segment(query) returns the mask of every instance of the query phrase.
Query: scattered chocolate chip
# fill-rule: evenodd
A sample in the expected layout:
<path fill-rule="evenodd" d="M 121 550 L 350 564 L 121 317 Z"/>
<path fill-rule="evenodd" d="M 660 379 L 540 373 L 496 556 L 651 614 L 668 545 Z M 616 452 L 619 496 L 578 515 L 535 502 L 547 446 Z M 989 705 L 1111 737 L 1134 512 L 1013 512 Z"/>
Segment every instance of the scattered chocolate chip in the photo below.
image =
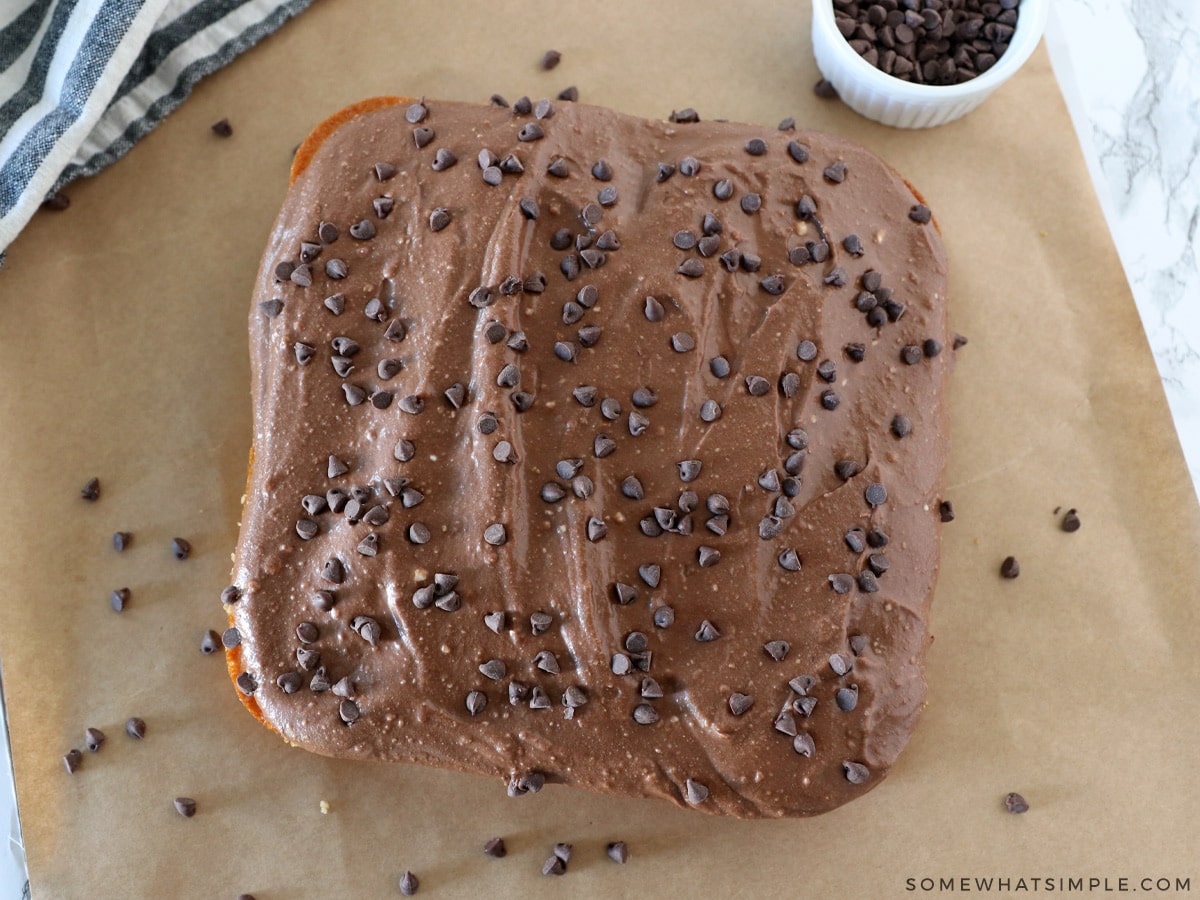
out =
<path fill-rule="evenodd" d="M 780 566 L 786 571 L 795 572 L 801 570 L 801 561 L 795 548 L 788 548 L 781 552 L 777 559 Z"/>
<path fill-rule="evenodd" d="M 62 757 L 62 761 L 66 770 L 70 774 L 74 774 L 82 764 L 83 760 L 82 753 L 77 749 L 71 749 Z"/>
<path fill-rule="evenodd" d="M 130 717 L 125 724 L 125 731 L 128 736 L 139 741 L 144 738 L 146 731 L 146 724 L 144 720 L 138 717 Z"/>
<path fill-rule="evenodd" d="M 64 211 L 70 207 L 71 202 L 69 197 L 64 191 L 52 192 L 46 196 L 41 205 L 41 208 L 53 211 Z"/>
<path fill-rule="evenodd" d="M 85 745 L 86 749 L 93 753 L 98 752 L 106 739 L 105 734 L 99 729 L 92 727 L 85 729 Z"/>
<path fill-rule="evenodd" d="M 954 521 L 955 517 L 955 513 L 952 502 L 948 500 L 944 500 L 939 503 L 939 515 L 941 523 L 948 523 Z"/>
<path fill-rule="evenodd" d="M 1008 556 L 1003 561 L 1000 567 L 1000 573 L 1003 578 L 1008 579 L 1014 579 L 1018 577 L 1020 573 L 1020 565 L 1014 556 Z"/>
<path fill-rule="evenodd" d="M 1071 533 L 1079 530 L 1081 526 L 1081 522 L 1076 509 L 1073 508 L 1068 510 L 1061 520 L 1061 528 L 1064 532 Z"/>
<path fill-rule="evenodd" d="M 186 818 L 190 818 L 195 815 L 197 807 L 195 799 L 184 797 L 178 797 L 174 799 L 173 804 L 178 814 Z"/>
<path fill-rule="evenodd" d="M 1018 793 L 1010 792 L 1004 796 L 1004 806 L 1007 811 L 1014 814 L 1021 814 L 1029 811 L 1029 805 L 1023 796 Z"/>
<path fill-rule="evenodd" d="M 570 86 L 565 88 L 557 94 L 557 99 L 568 102 L 578 102 L 579 93 L 578 88 L 574 86 Z"/>
<path fill-rule="evenodd" d="M 87 482 L 81 490 L 81 495 L 83 499 L 90 502 L 95 501 L 100 497 L 100 483 L 98 478 L 93 477 Z"/>
<path fill-rule="evenodd" d="M 507 541 L 507 532 L 505 526 L 500 523 L 493 523 L 486 527 L 483 535 L 485 542 L 492 546 L 503 546 Z"/>
<path fill-rule="evenodd" d="M 734 188 L 731 180 L 727 179 L 722 179 L 717 181 L 713 188 L 713 194 L 716 199 L 723 201 L 730 199 L 733 194 Z"/>
<path fill-rule="evenodd" d="M 777 127 L 777 130 L 783 132 L 794 131 L 796 127 L 796 121 L 794 117 L 789 116 L 780 121 Z"/>
<path fill-rule="evenodd" d="M 341 280 L 348 276 L 348 267 L 344 260 L 334 258 L 329 260 L 325 264 L 325 272 L 328 277 L 334 280 Z"/>

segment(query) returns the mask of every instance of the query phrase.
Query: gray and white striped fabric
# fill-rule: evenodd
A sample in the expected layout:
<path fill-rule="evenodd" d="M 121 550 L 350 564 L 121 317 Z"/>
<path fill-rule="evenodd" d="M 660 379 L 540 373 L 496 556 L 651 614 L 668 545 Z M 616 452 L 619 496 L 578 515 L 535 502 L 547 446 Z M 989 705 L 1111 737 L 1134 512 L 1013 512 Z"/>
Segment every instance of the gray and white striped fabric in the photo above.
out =
<path fill-rule="evenodd" d="M 79 176 L 94 174 L 119 158 L 187 97 L 193 86 L 308 6 L 313 0 L 0 0 L 0 257 L 47 196 Z"/>

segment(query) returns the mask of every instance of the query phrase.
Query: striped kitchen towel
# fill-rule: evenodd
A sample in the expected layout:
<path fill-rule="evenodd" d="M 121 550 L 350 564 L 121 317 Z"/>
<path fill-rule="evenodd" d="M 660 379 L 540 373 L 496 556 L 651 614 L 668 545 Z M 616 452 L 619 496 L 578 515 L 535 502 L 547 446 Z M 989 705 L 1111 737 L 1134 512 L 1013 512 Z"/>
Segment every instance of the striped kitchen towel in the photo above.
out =
<path fill-rule="evenodd" d="M 4 251 L 47 197 L 80 176 L 94 174 L 119 158 L 186 98 L 197 81 L 224 65 L 309 5 L 313 0 L 0 0 L 0 261 Z"/>

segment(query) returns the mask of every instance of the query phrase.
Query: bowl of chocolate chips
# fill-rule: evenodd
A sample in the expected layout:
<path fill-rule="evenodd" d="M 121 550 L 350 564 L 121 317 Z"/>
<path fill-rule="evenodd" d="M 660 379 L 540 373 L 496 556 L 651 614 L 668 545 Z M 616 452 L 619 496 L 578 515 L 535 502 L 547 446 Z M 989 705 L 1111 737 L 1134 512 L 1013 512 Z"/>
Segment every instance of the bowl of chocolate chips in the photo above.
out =
<path fill-rule="evenodd" d="M 904 128 L 924 128 L 948 123 L 970 112 L 1020 68 L 1040 42 L 1048 14 L 1049 0 L 814 0 L 812 34 L 815 59 L 824 77 L 847 105 L 862 115 L 886 125 Z"/>

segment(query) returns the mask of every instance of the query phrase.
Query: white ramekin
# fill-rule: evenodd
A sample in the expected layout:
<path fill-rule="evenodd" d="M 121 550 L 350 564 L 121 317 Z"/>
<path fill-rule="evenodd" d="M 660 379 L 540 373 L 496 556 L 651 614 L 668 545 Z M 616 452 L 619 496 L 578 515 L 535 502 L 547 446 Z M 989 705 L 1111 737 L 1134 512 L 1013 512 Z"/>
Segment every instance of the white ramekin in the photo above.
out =
<path fill-rule="evenodd" d="M 1021 67 L 1033 52 L 1042 37 L 1048 13 L 1049 0 L 1021 0 L 1016 28 L 1007 50 L 990 70 L 969 81 L 949 86 L 915 84 L 891 76 L 876 68 L 859 56 L 837 29 L 832 0 L 813 0 L 812 37 L 814 54 L 821 73 L 837 90 L 842 101 L 861 115 L 886 125 L 903 128 L 925 128 L 944 124 L 959 118 L 975 108 Z"/>

